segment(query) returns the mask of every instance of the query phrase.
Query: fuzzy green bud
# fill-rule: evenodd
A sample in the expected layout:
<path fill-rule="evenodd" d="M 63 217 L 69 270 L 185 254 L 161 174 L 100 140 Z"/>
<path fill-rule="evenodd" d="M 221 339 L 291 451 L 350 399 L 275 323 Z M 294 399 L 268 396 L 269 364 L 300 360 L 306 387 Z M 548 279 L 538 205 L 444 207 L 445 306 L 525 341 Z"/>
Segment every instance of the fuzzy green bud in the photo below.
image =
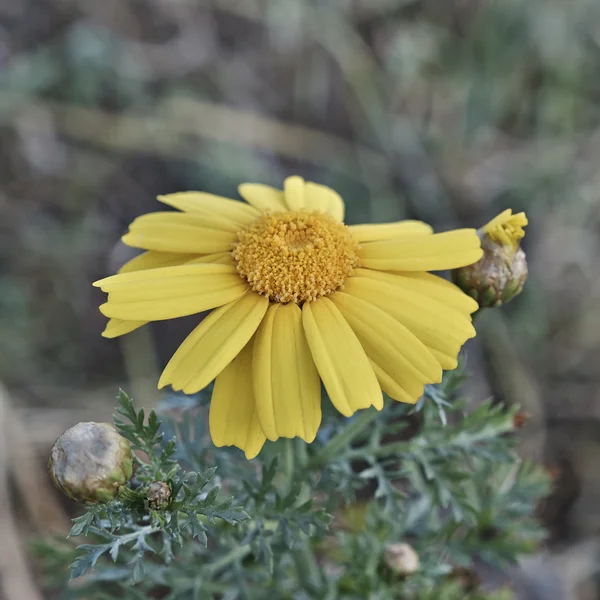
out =
<path fill-rule="evenodd" d="M 48 466 L 49 472 L 55 485 L 71 500 L 89 504 L 106 503 L 113 499 L 121 487 L 131 478 L 133 467 L 131 448 L 129 442 L 118 433 L 110 423 L 83 422 L 76 425 L 60 436 L 53 446 Z"/>
<path fill-rule="evenodd" d="M 515 214 L 509 209 L 499 215 L 478 231 L 484 255 L 477 263 L 452 270 L 452 278 L 455 284 L 479 303 L 480 308 L 495 307 L 508 302 L 521 293 L 527 278 L 528 270 L 525 253 L 520 247 L 520 241 L 525 234 L 523 227 L 528 223 L 524 213 Z"/>

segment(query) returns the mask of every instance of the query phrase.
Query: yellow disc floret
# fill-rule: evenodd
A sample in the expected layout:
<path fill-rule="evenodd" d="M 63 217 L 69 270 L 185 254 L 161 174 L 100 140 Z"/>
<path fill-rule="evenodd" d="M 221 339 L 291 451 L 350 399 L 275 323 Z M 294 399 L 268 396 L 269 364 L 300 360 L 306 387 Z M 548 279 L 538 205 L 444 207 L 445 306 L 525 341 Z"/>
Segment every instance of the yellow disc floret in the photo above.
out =
<path fill-rule="evenodd" d="M 240 232 L 232 254 L 237 263 L 237 270 L 256 292 L 268 296 L 270 300 L 283 303 L 311 301 L 330 294 L 341 287 L 346 279 L 358 265 L 357 244 L 353 239 L 348 228 L 328 215 L 315 212 L 284 212 L 264 215 L 248 227 Z"/>

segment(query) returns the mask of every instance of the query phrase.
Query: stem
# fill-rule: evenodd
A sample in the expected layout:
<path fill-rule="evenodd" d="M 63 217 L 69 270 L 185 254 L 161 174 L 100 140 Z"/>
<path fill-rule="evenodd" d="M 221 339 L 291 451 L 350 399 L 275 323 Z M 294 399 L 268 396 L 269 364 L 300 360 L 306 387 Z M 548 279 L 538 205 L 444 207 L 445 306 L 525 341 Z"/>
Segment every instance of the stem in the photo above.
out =
<path fill-rule="evenodd" d="M 321 573 L 310 546 L 310 538 L 305 538 L 302 546 L 293 550 L 292 553 L 298 575 L 298 580 L 306 586 L 307 583 L 312 584 L 314 586 L 319 586 L 322 584 Z"/>
<path fill-rule="evenodd" d="M 121 486 L 118 491 L 117 495 L 119 499 L 124 504 L 130 508 L 139 508 L 145 506 L 145 495 L 138 492 L 126 486 Z"/>
<path fill-rule="evenodd" d="M 482 308 L 478 308 L 471 316 L 472 323 L 474 324 L 476 320 L 480 315 L 484 309 Z"/>
<path fill-rule="evenodd" d="M 288 488 L 291 487 L 293 481 L 294 475 L 294 452 L 293 439 L 283 439 L 283 463 L 285 479 L 285 483 Z"/>
<path fill-rule="evenodd" d="M 352 420 L 348 426 L 335 436 L 311 459 L 307 465 L 308 469 L 313 469 L 327 463 L 329 459 L 333 457 L 366 429 L 377 417 L 379 413 L 374 409 L 364 411 L 357 417 Z"/>
<path fill-rule="evenodd" d="M 251 551 L 250 545 L 244 545 L 233 549 L 222 557 L 206 567 L 206 572 L 209 574 L 213 574 L 224 567 L 230 564 L 246 557 Z"/>
<path fill-rule="evenodd" d="M 157 532 L 161 531 L 160 527 L 146 526 L 131 533 L 120 536 L 118 536 L 118 540 L 121 545 L 128 543 L 142 536 L 150 535 Z"/>

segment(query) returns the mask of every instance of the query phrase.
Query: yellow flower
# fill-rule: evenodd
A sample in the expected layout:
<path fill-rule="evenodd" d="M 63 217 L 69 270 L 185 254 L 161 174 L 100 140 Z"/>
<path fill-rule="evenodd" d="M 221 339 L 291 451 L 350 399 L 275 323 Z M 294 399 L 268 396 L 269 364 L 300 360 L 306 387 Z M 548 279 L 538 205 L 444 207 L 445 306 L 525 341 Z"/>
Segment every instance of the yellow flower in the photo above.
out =
<path fill-rule="evenodd" d="M 159 197 L 160 201 L 182 212 L 155 212 L 136 218 L 122 241 L 147 251 L 125 265 L 118 274 L 94 283 L 108 294 L 108 301 L 99 308 L 110 319 L 103 335 L 116 338 L 150 321 L 170 319 L 212 310 L 180 346 L 164 370 L 158 385 L 194 394 L 216 378 L 211 404 L 209 421 L 212 439 L 217 446 L 234 445 L 244 450 L 248 459 L 256 456 L 267 439 L 298 436 L 309 443 L 314 440 L 321 421 L 321 380 L 336 410 L 346 416 L 366 407 L 383 408 L 382 390 L 395 400 L 414 404 L 422 394 L 424 384 L 441 381 L 442 369 L 454 369 L 461 345 L 475 334 L 470 317 L 478 305 L 451 283 L 425 271 L 450 269 L 478 261 L 482 254 L 476 230 L 466 229 L 434 234 L 430 226 L 418 221 L 349 226 L 343 225 L 344 203 L 337 193 L 326 187 L 295 176 L 286 178 L 283 191 L 262 184 L 242 184 L 238 191 L 247 203 L 198 192 L 182 192 Z"/>
<path fill-rule="evenodd" d="M 529 223 L 524 211 L 513 215 L 511 209 L 507 209 L 490 221 L 482 228 L 484 233 L 488 235 L 491 239 L 501 244 L 515 248 L 519 245 L 520 241 L 525 235 L 524 227 Z"/>

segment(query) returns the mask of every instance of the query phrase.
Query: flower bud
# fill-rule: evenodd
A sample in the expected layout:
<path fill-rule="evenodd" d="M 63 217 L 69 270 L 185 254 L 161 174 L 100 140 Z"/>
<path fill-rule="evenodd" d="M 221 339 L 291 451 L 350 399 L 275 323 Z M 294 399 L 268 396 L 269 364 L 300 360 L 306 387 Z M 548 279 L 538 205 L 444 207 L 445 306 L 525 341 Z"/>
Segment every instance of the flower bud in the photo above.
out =
<path fill-rule="evenodd" d="M 158 510 L 163 509 L 168 506 L 171 496 L 171 489 L 166 483 L 159 481 L 155 481 L 149 485 L 146 497 L 149 509 Z"/>
<path fill-rule="evenodd" d="M 527 423 L 530 420 L 531 416 L 530 414 L 525 412 L 520 411 L 514 414 L 513 421 L 513 425 L 515 429 L 522 429 Z"/>
<path fill-rule="evenodd" d="M 409 544 L 403 543 L 393 543 L 386 546 L 385 551 L 385 563 L 393 572 L 399 575 L 409 575 L 414 573 L 420 569 L 420 560 L 418 555 L 414 549 Z"/>
<path fill-rule="evenodd" d="M 452 271 L 452 279 L 462 290 L 477 301 L 481 308 L 494 307 L 510 301 L 522 291 L 528 274 L 525 252 L 520 247 L 520 241 L 525 235 L 523 227 L 527 225 L 527 219 L 524 212 L 513 215 L 509 208 L 499 215 L 478 231 L 484 255 L 478 262 Z"/>
<path fill-rule="evenodd" d="M 72 500 L 90 504 L 105 503 L 114 498 L 118 491 L 132 476 L 132 455 L 129 442 L 124 438 L 108 423 L 83 422 L 76 425 L 60 436 L 53 446 L 48 466 L 49 472 L 56 486 Z"/>

